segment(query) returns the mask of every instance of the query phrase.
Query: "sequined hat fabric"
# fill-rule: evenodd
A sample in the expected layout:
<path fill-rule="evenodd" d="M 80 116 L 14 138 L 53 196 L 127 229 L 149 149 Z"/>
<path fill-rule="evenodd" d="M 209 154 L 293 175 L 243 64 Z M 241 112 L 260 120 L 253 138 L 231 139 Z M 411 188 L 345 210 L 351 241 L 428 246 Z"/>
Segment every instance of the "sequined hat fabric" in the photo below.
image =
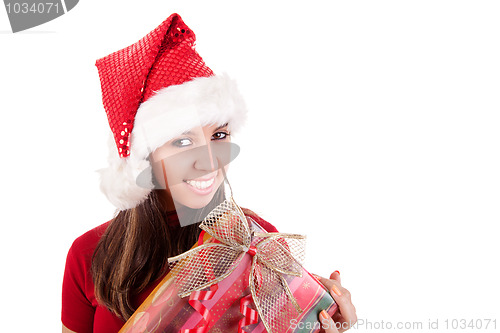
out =
<path fill-rule="evenodd" d="M 172 14 L 156 28 L 134 44 L 95 61 L 101 84 L 103 104 L 112 133 L 109 143 L 108 168 L 98 170 L 101 175 L 101 189 L 112 203 L 121 210 L 135 207 L 146 198 L 153 187 L 152 183 L 146 188 L 137 185 L 136 177 L 149 166 L 147 158 L 151 152 L 172 138 L 197 126 L 228 123 L 232 134 L 240 128 L 246 117 L 246 107 L 234 81 L 226 75 L 215 75 L 195 50 L 195 34 L 183 21 L 178 14 Z"/>
<path fill-rule="evenodd" d="M 145 101 L 161 88 L 183 83 L 197 77 L 206 77 L 214 75 L 212 70 L 206 66 L 203 60 L 194 49 L 195 35 L 187 26 L 177 14 L 173 14 L 159 26 L 136 43 L 113 53 L 96 61 L 101 83 L 103 104 L 111 127 L 120 156 L 125 157 L 129 155 L 129 139 L 133 128 L 134 118 L 140 103 Z"/>

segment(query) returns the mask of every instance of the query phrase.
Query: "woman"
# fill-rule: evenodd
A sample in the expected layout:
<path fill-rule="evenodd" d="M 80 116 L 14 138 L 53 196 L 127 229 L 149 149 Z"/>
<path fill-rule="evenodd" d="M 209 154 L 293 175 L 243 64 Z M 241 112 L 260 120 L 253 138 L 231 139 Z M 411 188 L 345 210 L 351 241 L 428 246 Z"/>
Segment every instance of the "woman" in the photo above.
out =
<path fill-rule="evenodd" d="M 101 82 L 104 106 L 113 135 L 110 140 L 109 168 L 101 170 L 101 189 L 119 211 L 113 219 L 77 238 L 68 252 L 63 286 L 62 311 L 63 332 L 118 332 L 125 322 L 158 284 L 168 271 L 166 259 L 188 250 L 196 241 L 200 232 L 199 221 L 224 199 L 224 175 L 228 164 L 235 154 L 230 143 L 231 134 L 240 128 L 246 117 L 246 109 L 234 82 L 224 75 L 214 75 L 194 49 L 195 36 L 177 14 L 173 14 L 159 26 L 135 44 L 100 59 L 96 62 Z M 348 291 L 341 287 L 338 273 L 334 272 L 329 279 L 320 279 L 330 289 L 340 308 L 336 321 L 356 321 L 355 313 Z M 249 210 L 243 210 L 269 232 L 277 232 L 276 228 Z M 338 332 L 334 325 L 325 326 L 325 332 Z M 320 319 L 327 324 L 332 318 Z"/>

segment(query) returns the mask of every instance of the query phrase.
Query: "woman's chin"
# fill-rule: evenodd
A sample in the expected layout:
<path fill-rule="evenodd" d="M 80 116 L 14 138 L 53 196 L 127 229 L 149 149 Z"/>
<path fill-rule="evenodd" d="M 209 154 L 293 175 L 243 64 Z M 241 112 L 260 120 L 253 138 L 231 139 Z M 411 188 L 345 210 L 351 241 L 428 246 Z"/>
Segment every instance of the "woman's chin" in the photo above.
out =
<path fill-rule="evenodd" d="M 206 202 L 200 203 L 192 203 L 189 205 L 184 205 L 187 207 L 193 209 L 202 209 L 206 207 L 210 202 L 209 200 L 208 202 L 204 203 Z"/>
<path fill-rule="evenodd" d="M 176 203 L 181 205 L 181 207 L 186 207 L 192 209 L 202 209 L 206 207 L 211 201 L 213 198 L 214 194 L 210 194 L 212 195 L 205 196 L 202 198 L 198 197 L 188 198 L 182 198 L 185 200 L 176 200 Z"/>

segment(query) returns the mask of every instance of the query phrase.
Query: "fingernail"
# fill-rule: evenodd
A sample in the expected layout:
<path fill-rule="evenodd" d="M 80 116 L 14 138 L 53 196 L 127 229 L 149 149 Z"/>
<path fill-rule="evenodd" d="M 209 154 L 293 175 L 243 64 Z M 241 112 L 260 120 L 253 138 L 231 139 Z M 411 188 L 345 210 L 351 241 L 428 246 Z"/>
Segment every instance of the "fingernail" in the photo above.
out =
<path fill-rule="evenodd" d="M 336 271 L 333 272 L 336 273 L 334 272 L 338 273 L 340 276 L 340 273 L 337 269 Z"/>
<path fill-rule="evenodd" d="M 324 319 L 328 320 L 329 318 L 329 317 L 328 313 L 324 310 L 323 309 L 320 313 L 321 317 Z"/>
<path fill-rule="evenodd" d="M 337 287 L 336 285 L 332 285 L 331 289 L 333 290 L 336 295 L 340 296 L 342 295 L 340 291 Z"/>

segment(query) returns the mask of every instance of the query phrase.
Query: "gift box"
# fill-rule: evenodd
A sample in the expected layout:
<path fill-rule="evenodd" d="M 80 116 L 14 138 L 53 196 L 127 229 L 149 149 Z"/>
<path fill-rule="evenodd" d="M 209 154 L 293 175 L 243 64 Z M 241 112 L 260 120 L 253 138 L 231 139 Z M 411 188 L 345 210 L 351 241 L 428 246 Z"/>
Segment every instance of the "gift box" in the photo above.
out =
<path fill-rule="evenodd" d="M 325 287 L 302 267 L 304 257 L 305 237 L 300 235 L 279 233 L 267 233 L 254 219 L 245 216 L 232 198 L 223 202 L 208 215 L 200 225 L 203 230 L 199 242 L 188 251 L 174 258 L 169 258 L 172 267 L 170 271 L 121 329 L 119 333 L 157 332 L 194 333 L 209 332 L 213 333 L 244 332 L 259 333 L 263 332 L 280 333 L 317 332 L 320 328 L 318 317 L 320 311 L 324 309 L 331 315 L 337 310 L 337 305 Z"/>

